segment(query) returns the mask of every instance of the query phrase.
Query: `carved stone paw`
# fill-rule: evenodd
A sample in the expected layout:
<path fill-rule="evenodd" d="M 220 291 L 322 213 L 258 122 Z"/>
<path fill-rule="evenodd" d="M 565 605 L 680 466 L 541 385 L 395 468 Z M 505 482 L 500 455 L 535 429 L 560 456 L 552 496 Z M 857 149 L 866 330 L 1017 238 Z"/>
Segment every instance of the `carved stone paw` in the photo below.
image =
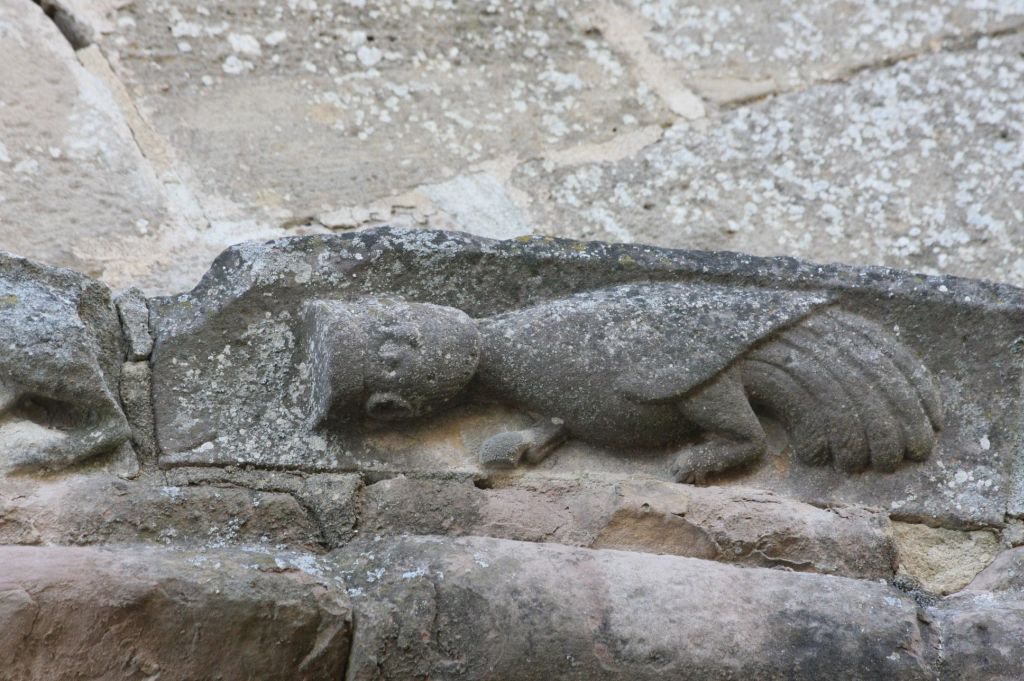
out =
<path fill-rule="evenodd" d="M 527 432 L 519 431 L 499 433 L 488 438 L 481 447 L 479 453 L 480 463 L 485 466 L 497 468 L 512 468 L 518 465 L 533 443 Z"/>
<path fill-rule="evenodd" d="M 676 482 L 688 484 L 705 484 L 710 471 L 706 461 L 694 451 L 683 451 L 678 454 L 671 467 L 671 475 Z"/>
<path fill-rule="evenodd" d="M 130 435 L 127 422 L 122 418 L 119 422 L 90 429 L 62 431 L 23 420 L 5 434 L 8 446 L 3 453 L 1 466 L 12 472 L 54 471 L 79 463 L 99 454 L 115 451 Z"/>

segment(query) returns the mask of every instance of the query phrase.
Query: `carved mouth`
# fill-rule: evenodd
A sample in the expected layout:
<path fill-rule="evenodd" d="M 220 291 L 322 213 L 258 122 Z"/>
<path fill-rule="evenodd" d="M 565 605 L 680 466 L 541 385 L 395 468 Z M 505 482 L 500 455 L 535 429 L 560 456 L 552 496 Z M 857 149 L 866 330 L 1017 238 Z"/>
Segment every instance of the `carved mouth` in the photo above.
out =
<path fill-rule="evenodd" d="M 395 393 L 374 393 L 366 402 L 366 412 L 370 417 L 381 420 L 395 420 L 411 418 L 415 416 L 415 411 L 409 402 Z"/>

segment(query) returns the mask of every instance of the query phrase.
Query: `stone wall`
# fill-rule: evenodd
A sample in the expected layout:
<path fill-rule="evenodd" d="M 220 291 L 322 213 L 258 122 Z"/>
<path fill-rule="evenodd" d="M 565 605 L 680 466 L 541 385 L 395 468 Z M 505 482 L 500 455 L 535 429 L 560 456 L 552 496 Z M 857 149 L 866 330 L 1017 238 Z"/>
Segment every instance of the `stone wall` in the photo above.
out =
<path fill-rule="evenodd" d="M 1024 646 L 1024 291 L 1024 42 L 1024 5 L 1013 0 L 974 2 L 442 2 L 0 0 L 0 134 L 0 251 L 0 301 L 0 681 L 65 678 L 124 679 L 1019 679 Z"/>
<path fill-rule="evenodd" d="M 7 566 L 0 611 L 10 642 L 1 678 L 203 676 L 227 678 L 355 678 L 723 678 L 853 679 L 1014 678 L 1019 657 L 1021 511 L 1019 330 L 1024 327 L 1024 293 L 1010 286 L 886 270 L 812 266 L 798 261 L 535 238 L 496 242 L 454 233 L 379 229 L 346 236 L 292 238 L 228 249 L 193 292 L 170 297 L 117 296 L 83 275 L 7 256 L 1 259 L 4 411 L 0 424 L 0 550 Z M 667 399 L 696 430 L 668 448 L 606 438 L 589 423 L 628 388 L 623 412 L 670 437 L 672 423 L 660 420 Z M 811 332 L 824 334 L 783 374 L 820 393 L 759 394 L 746 371 Z M 373 411 L 379 389 L 393 402 L 425 409 L 446 367 L 458 367 L 448 352 L 473 355 L 475 377 L 423 414 Z M 815 362 L 861 411 L 854 431 L 805 368 Z M 412 344 L 378 389 L 374 357 L 404 337 Z M 518 357 L 540 358 L 526 386 L 545 386 L 544 370 L 558 379 L 541 394 L 516 388 Z M 748 398 L 760 448 L 734 459 Z M 839 436 L 808 459 L 805 440 L 822 427 Z M 706 397 L 739 376 L 738 402 Z M 565 334 L 546 335 L 543 318 L 560 314 Z M 495 461 L 487 452 L 511 442 L 515 456 Z M 682 477 L 679 460 L 702 467 L 697 480 Z M 508 320 L 526 320 L 523 352 Z M 366 400 L 366 412 L 348 413 L 349 399 Z M 931 436 L 916 445 L 909 434 L 921 425 Z M 478 346 L 461 339 L 468 329 L 479 329 Z M 308 322 L 325 309 L 347 315 Z M 866 446 L 860 468 L 849 456 Z M 896 450 L 877 434 L 892 431 Z M 858 446 L 857 427 L 871 438 Z"/>
<path fill-rule="evenodd" d="M 1020 49 L 1024 10 L 1016 0 L 916 2 L 697 2 L 371 2 L 197 3 L 111 0 L 4 0 L 4 81 L 10 83 L 2 112 L 0 246 L 17 253 L 85 271 L 120 289 L 135 284 L 153 294 L 190 289 L 220 249 L 247 239 L 344 230 L 382 224 L 464 230 L 495 238 L 535 233 L 890 266 L 1023 284 Z"/>

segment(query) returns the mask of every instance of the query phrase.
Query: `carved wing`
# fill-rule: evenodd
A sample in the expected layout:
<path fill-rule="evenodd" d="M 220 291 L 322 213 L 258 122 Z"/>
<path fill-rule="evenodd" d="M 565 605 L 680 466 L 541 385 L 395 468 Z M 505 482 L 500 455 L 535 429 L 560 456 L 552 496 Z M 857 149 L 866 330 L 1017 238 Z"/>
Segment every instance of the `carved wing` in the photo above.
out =
<path fill-rule="evenodd" d="M 941 429 L 942 407 L 937 385 L 926 367 L 898 340 L 877 323 L 832 307 L 790 328 L 746 354 L 740 370 L 748 396 L 781 420 L 792 440 L 797 457 L 809 465 L 832 460 L 839 469 L 852 472 L 871 468 L 884 471 L 894 471 L 904 459 L 922 460 L 928 457 L 936 444 L 936 433 Z"/>
<path fill-rule="evenodd" d="M 681 283 L 644 283 L 618 286 L 580 294 L 479 321 L 490 338 L 490 352 L 481 370 L 502 374 L 501 384 L 554 381 L 569 375 L 596 388 L 608 388 L 635 402 L 654 403 L 676 399 L 722 371 L 759 341 L 795 323 L 831 300 L 828 294 L 718 285 Z M 539 349 L 534 355 L 522 351 L 525 342 Z M 536 395 L 537 388 L 521 387 Z M 553 383 L 550 390 L 557 391 L 559 386 Z"/>

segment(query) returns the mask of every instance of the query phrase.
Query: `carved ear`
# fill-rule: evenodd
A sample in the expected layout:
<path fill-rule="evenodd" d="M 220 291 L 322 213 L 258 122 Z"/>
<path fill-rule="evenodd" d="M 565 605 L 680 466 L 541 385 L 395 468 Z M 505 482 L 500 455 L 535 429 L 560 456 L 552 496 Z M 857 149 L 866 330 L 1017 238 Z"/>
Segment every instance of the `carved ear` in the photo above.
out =
<path fill-rule="evenodd" d="M 650 404 L 669 403 L 680 399 L 693 390 L 695 376 L 692 367 L 675 363 L 657 364 L 652 362 L 632 368 L 628 373 L 621 374 L 615 381 L 615 389 L 623 396 L 631 401 L 642 404 Z"/>
<path fill-rule="evenodd" d="M 348 302 L 313 300 L 305 306 L 302 328 L 305 339 L 306 361 L 309 365 L 311 384 L 308 408 L 311 425 L 316 428 L 329 421 L 346 420 L 360 409 L 364 389 L 369 349 L 369 340 L 365 327 L 365 317 Z"/>

